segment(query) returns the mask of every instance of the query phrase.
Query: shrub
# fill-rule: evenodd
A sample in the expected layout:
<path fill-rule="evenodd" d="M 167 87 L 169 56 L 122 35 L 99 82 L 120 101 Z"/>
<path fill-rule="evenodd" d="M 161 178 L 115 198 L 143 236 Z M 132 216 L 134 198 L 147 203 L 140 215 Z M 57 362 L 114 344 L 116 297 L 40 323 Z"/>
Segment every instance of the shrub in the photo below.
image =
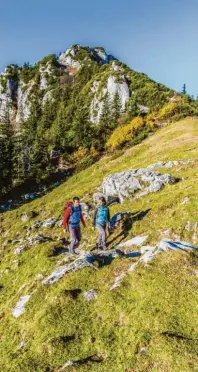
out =
<path fill-rule="evenodd" d="M 173 116 L 178 113 L 179 109 L 179 106 L 177 102 L 171 102 L 169 103 L 162 107 L 163 108 L 159 111 L 158 118 L 161 119 L 168 119 L 172 117 Z"/>
<path fill-rule="evenodd" d="M 156 119 L 157 116 L 156 113 L 151 113 L 147 115 L 145 119 L 146 123 L 146 125 L 149 129 L 153 129 L 157 126 Z"/>
<path fill-rule="evenodd" d="M 144 126 L 144 122 L 143 118 L 139 117 L 135 117 L 129 124 L 119 127 L 117 127 L 112 134 L 107 142 L 107 147 L 113 150 L 122 146 L 126 143 L 130 141 L 132 137 L 138 133 L 140 129 Z"/>
<path fill-rule="evenodd" d="M 86 155 L 87 154 L 87 150 L 83 147 L 80 147 L 75 153 L 74 151 L 73 158 L 75 162 L 77 162 L 81 161 Z"/>

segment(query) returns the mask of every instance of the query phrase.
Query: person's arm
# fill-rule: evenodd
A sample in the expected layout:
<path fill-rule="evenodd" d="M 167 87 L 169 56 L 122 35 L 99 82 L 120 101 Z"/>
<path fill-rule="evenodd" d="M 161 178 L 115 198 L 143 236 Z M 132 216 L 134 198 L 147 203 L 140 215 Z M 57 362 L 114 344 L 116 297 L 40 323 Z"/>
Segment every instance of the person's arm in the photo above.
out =
<path fill-rule="evenodd" d="M 110 211 L 108 207 L 108 211 L 107 218 L 108 224 L 110 221 Z"/>
<path fill-rule="evenodd" d="M 84 218 L 82 214 L 82 212 L 80 218 L 82 223 L 84 227 L 86 226 Z"/>
<path fill-rule="evenodd" d="M 108 207 L 107 222 L 108 220 L 108 229 L 110 229 L 110 211 Z"/>
<path fill-rule="evenodd" d="M 98 208 L 96 208 L 93 215 L 92 226 L 95 227 L 96 223 L 96 217 L 98 212 Z"/>
<path fill-rule="evenodd" d="M 70 208 L 67 208 L 64 214 L 63 223 L 63 228 L 65 231 L 68 226 L 68 223 L 70 215 L 71 215 L 71 211 Z"/>

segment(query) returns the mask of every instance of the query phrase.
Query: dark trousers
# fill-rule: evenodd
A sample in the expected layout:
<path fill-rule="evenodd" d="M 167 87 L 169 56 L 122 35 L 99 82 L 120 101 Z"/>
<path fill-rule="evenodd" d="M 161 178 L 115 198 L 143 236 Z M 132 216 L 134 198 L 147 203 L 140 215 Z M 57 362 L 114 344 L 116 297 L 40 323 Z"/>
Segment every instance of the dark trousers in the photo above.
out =
<path fill-rule="evenodd" d="M 73 252 L 74 252 L 74 250 L 78 248 L 80 240 L 81 240 L 81 232 L 80 227 L 78 227 L 76 228 L 69 225 L 69 230 L 71 242 L 70 245 L 70 251 Z"/>

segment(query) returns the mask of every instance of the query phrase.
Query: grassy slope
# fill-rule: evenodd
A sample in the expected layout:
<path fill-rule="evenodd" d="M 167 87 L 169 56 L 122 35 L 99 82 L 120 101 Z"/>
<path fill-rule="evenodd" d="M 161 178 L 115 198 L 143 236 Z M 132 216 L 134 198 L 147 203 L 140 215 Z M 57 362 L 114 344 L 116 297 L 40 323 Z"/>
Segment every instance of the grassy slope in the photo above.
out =
<path fill-rule="evenodd" d="M 51 286 L 42 286 L 40 281 L 34 280 L 37 274 L 48 275 L 63 259 L 64 255 L 54 256 L 53 252 L 61 245 L 57 241 L 33 247 L 18 257 L 19 265 L 15 265 L 14 246 L 10 244 L 1 250 L 0 282 L 1 286 L 0 293 L 0 369 L 4 371 L 56 371 L 69 360 L 84 358 L 93 354 L 101 355 L 106 359 L 101 363 L 91 362 L 73 367 L 68 367 L 67 371 L 143 371 L 193 371 L 198 370 L 198 327 L 197 314 L 198 286 L 197 272 L 198 254 L 168 253 L 160 256 L 147 267 L 139 266 L 135 272 L 127 275 L 120 287 L 113 291 L 108 290 L 116 275 L 126 270 L 134 259 L 116 259 L 109 265 L 102 267 L 98 271 L 88 268 L 67 275 L 57 283 Z M 173 168 L 167 172 L 185 178 L 176 185 L 168 186 L 158 193 L 148 195 L 138 200 L 127 201 L 123 204 L 111 207 L 111 214 L 124 210 L 135 212 L 151 209 L 142 220 L 134 221 L 128 233 L 128 238 L 140 234 L 149 234 L 148 243 L 155 243 L 164 235 L 198 243 L 192 231 L 185 230 L 186 221 L 196 222 L 198 205 L 198 161 L 197 156 L 198 144 L 198 120 L 187 119 L 159 130 L 156 134 L 137 146 L 128 150 L 120 158 L 106 157 L 88 169 L 74 176 L 70 180 L 41 199 L 23 206 L 17 210 L 4 214 L 1 225 L 1 246 L 5 240 L 25 236 L 25 229 L 20 217 L 26 210 L 34 210 L 40 213 L 38 219 L 61 215 L 64 203 L 76 194 L 90 201 L 95 187 L 101 184 L 103 177 L 111 173 L 131 168 L 140 167 L 162 160 L 180 160 L 192 158 L 194 163 Z M 24 315 L 16 319 L 12 317 L 11 310 L 20 297 L 35 291 L 28 303 Z M 77 288 L 86 291 L 93 288 L 99 293 L 96 301 L 85 302 L 81 293 L 76 300 L 65 290 Z M 82 247 L 89 249 L 88 244 L 94 243 L 95 238 L 88 221 L 88 228 L 83 231 Z M 38 230 L 55 238 L 62 235 L 61 229 Z M 63 336 L 75 336 L 73 340 L 60 341 Z M 185 196 L 190 196 L 190 201 L 186 204 L 181 204 Z M 173 333 L 184 337 L 168 336 L 162 332 Z M 25 348 L 19 348 L 21 340 L 25 340 Z M 114 235 L 115 241 L 119 241 L 118 230 Z M 140 347 L 146 347 L 145 352 L 140 352 Z"/>

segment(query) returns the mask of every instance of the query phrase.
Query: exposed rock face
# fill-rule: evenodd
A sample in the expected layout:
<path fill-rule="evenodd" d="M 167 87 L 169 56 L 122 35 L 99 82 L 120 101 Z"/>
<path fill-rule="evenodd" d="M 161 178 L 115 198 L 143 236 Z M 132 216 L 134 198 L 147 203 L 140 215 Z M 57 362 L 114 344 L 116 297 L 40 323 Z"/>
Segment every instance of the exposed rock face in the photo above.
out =
<path fill-rule="evenodd" d="M 119 81 L 117 76 L 112 75 L 108 78 L 106 87 L 102 89 L 101 94 L 100 92 L 99 96 L 97 92 L 100 86 L 100 83 L 96 81 L 93 84 L 91 90 L 94 94 L 95 93 L 91 103 L 90 110 L 90 120 L 91 122 L 96 124 L 99 122 L 103 107 L 103 100 L 106 94 L 108 94 L 110 103 L 112 102 L 114 98 L 116 93 L 118 93 L 120 99 L 122 111 L 124 111 L 126 103 L 129 98 L 130 94 L 129 88 L 124 76 L 125 75 L 119 75 Z"/>
<path fill-rule="evenodd" d="M 93 54 L 93 55 L 98 57 L 99 59 L 99 63 L 102 64 L 108 63 L 115 59 L 112 55 L 108 55 L 103 48 L 91 48 L 90 50 Z"/>
<path fill-rule="evenodd" d="M 109 94 L 111 100 L 113 100 L 115 93 L 118 93 L 120 98 L 122 109 L 123 111 L 125 108 L 125 104 L 129 97 L 129 88 L 125 80 L 125 77 L 122 75 L 120 75 L 119 79 L 122 81 L 117 81 L 116 77 L 115 76 L 111 76 L 108 78 L 107 85 L 107 91 Z"/>
<path fill-rule="evenodd" d="M 4 120 L 6 115 L 11 122 L 18 124 L 28 119 L 31 111 L 31 99 L 34 94 L 32 90 L 34 84 L 38 83 L 34 77 L 25 83 L 21 76 L 21 69 L 14 65 L 10 65 L 9 68 L 6 68 L 4 73 L 0 74 L 1 78 L 0 83 L 0 120 Z M 39 77 L 39 90 L 45 92 L 40 100 L 41 106 L 43 108 L 45 104 L 52 99 L 52 92 L 53 86 L 52 81 L 56 81 L 60 78 L 55 74 L 54 76 L 54 69 L 68 69 L 68 73 L 72 74 L 68 68 L 78 71 L 83 64 L 88 62 L 94 61 L 100 65 L 108 63 L 115 59 L 112 55 L 108 55 L 103 48 L 84 48 L 79 45 L 75 45 L 65 51 L 58 57 L 56 66 L 52 65 L 52 61 L 42 62 L 39 65 L 37 78 Z M 83 59 L 76 57 L 77 53 L 81 50 L 88 53 Z M 13 75 L 12 70 L 16 73 L 13 78 L 8 77 Z M 116 65 L 115 67 L 115 71 L 117 71 Z M 51 85 L 52 89 L 50 90 Z"/>
<path fill-rule="evenodd" d="M 13 81 L 8 80 L 7 85 L 5 90 L 0 80 L 0 120 L 3 120 L 8 115 L 10 118 L 12 114 L 12 97 L 14 86 Z M 3 75 L 4 74 L 0 75 L 3 76 Z"/>
<path fill-rule="evenodd" d="M 136 197 L 140 197 L 150 193 L 159 191 L 165 184 L 173 184 L 177 182 L 178 178 L 174 177 L 169 174 L 163 174 L 149 170 L 150 169 L 141 168 L 140 169 L 130 170 L 119 173 L 114 174 L 109 176 L 104 179 L 102 185 L 103 191 L 105 195 L 118 195 L 122 201 L 126 198 L 130 198 L 134 193 Z"/>
<path fill-rule="evenodd" d="M 17 106 L 18 108 L 16 116 L 16 123 L 20 123 L 28 119 L 30 112 L 31 106 L 29 98 L 34 83 L 35 82 L 31 81 L 27 85 L 22 82 L 24 81 L 20 81 L 17 94 Z"/>

